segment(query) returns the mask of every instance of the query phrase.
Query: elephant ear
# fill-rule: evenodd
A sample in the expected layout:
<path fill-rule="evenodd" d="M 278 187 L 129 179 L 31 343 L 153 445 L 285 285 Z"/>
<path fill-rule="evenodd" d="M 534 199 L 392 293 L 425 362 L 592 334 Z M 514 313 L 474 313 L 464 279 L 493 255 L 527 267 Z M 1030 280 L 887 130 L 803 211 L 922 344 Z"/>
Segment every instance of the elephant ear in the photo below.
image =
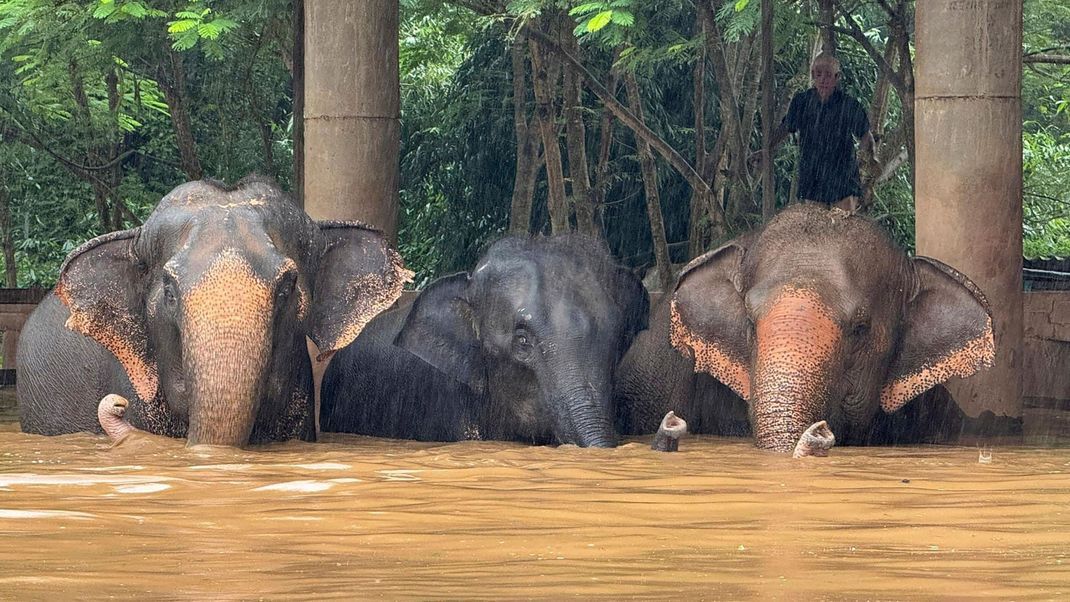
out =
<path fill-rule="evenodd" d="M 749 339 L 747 314 L 742 293 L 742 279 L 741 266 L 746 248 L 738 241 L 734 241 L 697 258 L 687 265 L 681 273 L 671 300 L 670 340 L 674 348 L 693 359 L 695 371 L 708 373 L 729 387 L 744 399 L 750 399 L 751 379 L 749 366 L 751 353 Z"/>
<path fill-rule="evenodd" d="M 943 263 L 927 257 L 918 257 L 912 261 L 917 279 L 916 292 L 907 307 L 897 355 L 881 394 L 881 408 L 888 413 L 894 412 L 916 396 L 954 376 L 968 377 L 982 368 L 991 366 L 995 355 L 994 335 L 989 305 L 980 289 L 964 275 Z"/>
<path fill-rule="evenodd" d="M 69 308 L 70 316 L 65 325 L 69 329 L 92 338 L 115 356 L 126 372 L 138 396 L 145 400 L 154 399 L 158 388 L 158 373 L 155 361 L 150 352 L 143 309 L 144 295 L 144 270 L 134 251 L 140 230 L 136 228 L 103 235 L 86 242 L 69 254 L 60 271 L 54 294 Z"/>
<path fill-rule="evenodd" d="M 641 281 L 632 271 L 624 268 L 617 267 L 616 288 L 614 297 L 623 318 L 620 350 L 621 356 L 626 352 L 637 334 L 648 327 L 650 303 L 648 293 Z"/>
<path fill-rule="evenodd" d="M 415 302 L 394 343 L 412 353 L 445 374 L 465 384 L 479 395 L 485 390 L 485 376 L 481 345 L 479 341 L 471 306 L 467 299 L 469 276 L 466 272 L 440 278 L 423 290 Z"/>
<path fill-rule="evenodd" d="M 320 254 L 314 281 L 311 320 L 308 334 L 320 351 L 318 359 L 322 361 L 354 340 L 368 322 L 379 313 L 392 305 L 400 295 L 404 284 L 411 281 L 414 273 L 404 267 L 401 257 L 391 248 L 381 232 L 358 222 L 316 222 L 326 242 Z"/>

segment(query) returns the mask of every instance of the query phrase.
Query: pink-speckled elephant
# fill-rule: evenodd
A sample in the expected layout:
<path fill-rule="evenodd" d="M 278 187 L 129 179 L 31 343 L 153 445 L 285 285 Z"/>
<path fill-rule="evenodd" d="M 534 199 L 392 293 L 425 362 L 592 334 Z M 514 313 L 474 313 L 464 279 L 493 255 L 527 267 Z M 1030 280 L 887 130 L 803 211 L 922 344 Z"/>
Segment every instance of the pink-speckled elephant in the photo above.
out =
<path fill-rule="evenodd" d="M 272 182 L 252 176 L 232 187 L 209 181 L 184 183 L 166 195 L 142 226 L 92 239 L 68 255 L 55 289 L 30 316 L 20 338 L 18 392 L 21 428 L 26 432 L 49 435 L 99 430 L 97 401 L 112 392 L 130 399 L 126 416 L 134 427 L 156 434 L 187 438 L 189 444 L 240 445 L 293 438 L 315 439 L 311 370 L 306 335 L 326 354 L 347 345 L 377 313 L 395 301 L 410 274 L 380 232 L 358 223 L 314 222 Z"/>
<path fill-rule="evenodd" d="M 825 419 L 838 441 L 857 444 L 872 441 L 874 426 L 927 390 L 954 376 L 966 376 L 991 363 L 994 356 L 992 321 L 986 299 L 973 283 L 949 266 L 932 259 L 908 256 L 871 220 L 812 203 L 788 207 L 764 227 L 697 258 L 684 269 L 672 294 L 666 296 L 652 314 L 650 329 L 639 336 L 620 365 L 616 395 L 622 432 L 653 432 L 668 409 L 686 416 L 693 432 L 753 435 L 759 448 L 790 452 L 806 428 Z"/>

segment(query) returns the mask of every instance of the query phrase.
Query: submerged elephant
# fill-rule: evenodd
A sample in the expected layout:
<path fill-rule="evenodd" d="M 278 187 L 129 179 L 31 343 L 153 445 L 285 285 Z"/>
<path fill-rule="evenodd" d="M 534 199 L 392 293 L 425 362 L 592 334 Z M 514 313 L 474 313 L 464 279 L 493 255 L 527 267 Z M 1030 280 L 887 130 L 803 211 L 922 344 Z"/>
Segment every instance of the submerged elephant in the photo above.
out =
<path fill-rule="evenodd" d="M 424 290 L 413 304 L 384 312 L 350 345 L 335 356 L 324 377 L 320 429 L 394 438 L 447 441 L 470 439 L 518 440 L 535 443 L 572 443 L 582 446 L 615 446 L 611 392 L 615 368 L 637 331 L 645 327 L 649 301 L 639 279 L 615 263 L 603 243 L 581 236 L 507 238 L 494 243 L 480 259 L 474 271 L 441 278 Z"/>
<path fill-rule="evenodd" d="M 230 188 L 208 180 L 182 184 L 164 197 L 143 226 L 94 238 L 68 255 L 54 290 L 31 315 L 20 336 L 18 393 L 21 427 L 25 432 L 52 435 L 82 431 L 100 432 L 96 402 L 111 392 L 131 399 L 126 416 L 133 426 L 151 433 L 186 438 L 189 444 L 240 445 L 293 438 L 315 439 L 311 368 L 305 336 L 310 337 L 325 355 L 350 343 L 372 317 L 395 301 L 410 274 L 379 232 L 358 223 L 314 222 L 270 181 L 252 176 Z"/>
<path fill-rule="evenodd" d="M 965 377 L 990 364 L 994 356 L 992 321 L 986 299 L 974 284 L 954 269 L 934 259 L 907 256 L 878 225 L 867 219 L 818 205 L 806 204 L 788 207 L 760 230 L 733 241 L 692 261 L 682 272 L 672 295 L 666 295 L 653 313 L 650 329 L 642 334 L 622 362 L 617 393 L 624 432 L 653 432 L 667 409 L 687 416 L 694 432 L 740 435 L 753 433 L 758 447 L 789 453 L 807 427 L 824 419 L 838 441 L 856 444 L 871 441 L 882 412 L 892 414 L 920 394 L 954 376 Z M 938 425 L 917 425 L 920 430 Z"/>

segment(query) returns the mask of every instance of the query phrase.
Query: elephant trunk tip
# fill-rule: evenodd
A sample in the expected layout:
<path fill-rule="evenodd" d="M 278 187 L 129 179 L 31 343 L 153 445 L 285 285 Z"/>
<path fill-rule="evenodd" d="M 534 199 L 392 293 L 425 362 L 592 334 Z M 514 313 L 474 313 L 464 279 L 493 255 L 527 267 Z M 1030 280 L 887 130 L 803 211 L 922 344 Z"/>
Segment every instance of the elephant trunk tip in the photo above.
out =
<path fill-rule="evenodd" d="M 124 417 L 129 404 L 128 399 L 116 394 L 108 394 L 99 401 L 98 408 L 98 420 L 105 433 L 115 442 L 119 442 L 136 429 Z"/>
<path fill-rule="evenodd" d="M 675 415 L 674 411 L 669 411 L 664 417 L 654 438 L 650 448 L 656 451 L 673 452 L 678 451 L 679 439 L 687 434 L 687 425 L 686 421 Z"/>
<path fill-rule="evenodd" d="M 804 431 L 794 449 L 793 454 L 793 458 L 799 458 L 811 456 L 818 457 L 824 457 L 828 455 L 828 450 L 835 445 L 835 436 L 826 421 L 822 420 L 812 425 Z"/>

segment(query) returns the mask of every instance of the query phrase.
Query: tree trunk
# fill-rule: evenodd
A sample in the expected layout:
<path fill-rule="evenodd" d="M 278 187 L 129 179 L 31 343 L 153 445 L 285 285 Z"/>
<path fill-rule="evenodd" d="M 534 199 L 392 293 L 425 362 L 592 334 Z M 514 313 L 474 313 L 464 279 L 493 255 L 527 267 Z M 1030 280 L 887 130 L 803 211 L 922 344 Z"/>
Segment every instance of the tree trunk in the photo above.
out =
<path fill-rule="evenodd" d="M 746 156 L 747 145 L 743 137 L 739 115 L 739 95 L 736 91 L 738 87 L 733 80 L 733 75 L 729 69 L 725 43 L 719 27 L 708 5 L 700 3 L 700 14 L 708 34 L 706 39 L 713 72 L 719 93 L 723 132 L 729 135 L 728 144 L 729 156 Z"/>
<path fill-rule="evenodd" d="M 601 229 L 602 209 L 605 203 L 606 190 L 609 186 L 608 175 L 608 167 L 613 139 L 614 125 L 614 119 L 612 111 L 607 108 L 603 108 L 601 120 L 599 127 L 599 150 L 595 174 L 595 180 L 591 195 L 591 201 L 595 224 Z M 618 85 L 618 70 L 611 66 L 606 87 L 608 94 L 615 98 Z M 615 65 L 619 57 L 621 48 L 619 47 L 614 50 L 611 64 Z"/>
<path fill-rule="evenodd" d="M 74 171 L 82 178 L 89 182 L 94 193 L 94 204 L 101 229 L 106 232 L 112 230 L 112 221 L 109 209 L 109 203 L 110 191 L 104 181 L 97 177 L 91 172 L 79 169 Z M 93 132 L 91 116 L 89 108 L 89 104 L 79 66 L 76 61 L 69 64 L 69 72 L 72 88 L 72 94 L 76 108 L 76 114 L 88 132 Z M 94 165 L 98 163 L 98 150 L 94 145 L 96 141 L 89 141 L 89 148 L 86 152 L 86 165 Z"/>
<path fill-rule="evenodd" d="M 643 178 L 648 217 L 650 223 L 653 248 L 657 266 L 661 291 L 670 291 L 674 277 L 671 263 L 658 191 L 656 168 L 650 146 L 644 142 L 637 140 L 637 149 Z M 629 72 L 624 75 L 625 84 L 632 113 L 639 119 L 643 119 L 642 103 L 638 85 L 633 73 Z"/>
<path fill-rule="evenodd" d="M 835 34 L 831 26 L 835 15 L 835 0 L 819 0 L 819 24 L 821 43 L 821 52 L 835 54 L 837 49 Z"/>
<path fill-rule="evenodd" d="M 887 114 L 889 94 L 891 87 L 887 74 L 881 72 L 876 85 L 872 101 L 868 112 L 871 134 L 878 143 L 884 139 L 884 121 Z M 862 197 L 859 205 L 864 208 L 872 204 L 876 186 L 881 182 L 881 173 L 862 173 Z M 894 62 L 897 49 L 897 45 L 890 42 L 885 47 L 884 58 L 889 63 Z M 871 160 L 881 166 L 887 165 L 883 160 L 879 151 Z M 868 157 L 871 152 L 869 148 L 861 148 L 862 157 Z M 864 164 L 869 162 L 863 160 Z"/>
<path fill-rule="evenodd" d="M 553 108 L 553 100 L 556 95 L 557 79 L 560 74 L 560 70 L 553 60 L 548 57 L 539 44 L 532 40 L 530 46 L 532 59 L 533 83 L 536 105 L 536 118 L 542 139 L 547 178 L 548 196 L 548 207 L 553 235 L 569 232 L 569 222 L 568 209 L 565 193 L 562 159 L 556 123 L 556 112 Z"/>
<path fill-rule="evenodd" d="M 748 141 L 749 135 L 753 131 L 758 110 L 759 88 L 761 74 L 760 63 L 760 41 L 752 37 L 747 44 L 747 39 L 742 40 L 738 49 L 739 61 L 737 68 L 735 89 L 740 90 L 736 102 L 736 116 L 743 135 L 742 145 L 729 149 L 730 165 L 729 172 L 736 178 L 729 191 L 730 201 L 737 212 L 742 210 L 744 201 L 749 205 L 755 204 L 754 188 L 748 163 L 750 152 Z M 742 116 L 738 114 L 741 104 Z"/>
<path fill-rule="evenodd" d="M 773 11 L 772 0 L 761 0 L 761 48 L 762 74 L 762 107 L 761 111 L 762 133 L 762 188 L 763 194 L 762 211 L 763 221 L 769 221 L 775 213 L 775 191 L 774 168 L 771 142 L 772 144 L 774 112 L 774 89 L 775 82 L 773 70 Z M 832 0 L 822 0 L 824 4 Z"/>
<path fill-rule="evenodd" d="M 170 48 L 169 42 L 165 50 L 170 64 L 169 72 L 158 78 L 158 82 L 164 94 L 170 113 L 180 157 L 181 167 L 190 180 L 201 180 L 204 175 L 200 164 L 189 116 L 186 92 L 186 75 L 182 54 Z"/>
<path fill-rule="evenodd" d="M 751 200 L 752 188 L 747 164 L 749 157 L 749 134 L 753 126 L 754 114 L 757 107 L 757 85 L 761 70 L 753 67 L 760 56 L 754 35 L 743 38 L 729 47 L 708 5 L 700 4 L 700 14 L 707 30 L 707 50 L 719 92 L 722 128 L 722 135 L 728 136 L 726 143 L 726 160 L 731 179 L 725 211 L 726 215 L 738 215 L 742 209 L 743 202 Z M 735 53 L 736 61 L 729 61 L 732 49 Z M 734 62 L 735 70 L 729 67 Z"/>
<path fill-rule="evenodd" d="M 5 286 L 9 288 L 17 288 L 17 266 L 11 224 L 11 220 L 8 191 L 5 185 L 0 185 L 0 248 L 3 256 L 5 271 Z M 2 332 L 2 362 L 4 368 L 10 369 L 15 367 L 14 363 L 18 336 L 16 331 Z"/>
<path fill-rule="evenodd" d="M 525 53 L 527 46 L 526 38 L 522 33 L 517 35 L 511 48 L 513 101 L 514 109 L 514 129 L 516 144 L 516 161 L 513 192 L 510 213 L 510 222 L 509 231 L 514 234 L 529 234 L 530 224 L 535 185 L 539 164 L 537 157 L 539 146 L 537 137 L 533 135 L 526 112 L 526 98 L 527 94 Z"/>
<path fill-rule="evenodd" d="M 907 153 L 911 187 L 912 192 L 916 190 L 916 162 L 915 139 L 915 119 L 914 96 L 913 92 L 901 95 L 903 107 L 902 110 L 902 117 L 905 136 L 905 144 Z"/>
<path fill-rule="evenodd" d="M 9 288 L 17 288 L 17 267 L 11 222 L 11 216 L 8 190 L 6 186 L 0 185 L 0 248 L 3 256 L 5 269 L 5 286 Z"/>
<path fill-rule="evenodd" d="M 294 0 L 292 66 L 292 139 L 293 165 L 292 196 L 298 207 L 304 208 L 304 56 L 304 47 L 305 43 L 304 28 L 305 24 L 304 13 L 305 0 Z"/>
<path fill-rule="evenodd" d="M 305 1 L 304 69 L 305 79 L 303 182 L 305 211 L 315 219 L 359 220 L 381 229 L 393 245 L 397 240 L 400 136 L 400 93 L 398 57 L 399 0 L 367 0 L 360 2 L 337 0 Z"/>
<path fill-rule="evenodd" d="M 119 159 L 126 145 L 124 136 L 116 129 L 115 134 L 115 142 L 106 143 L 106 165 L 110 166 L 101 173 L 106 179 L 113 208 L 111 230 L 116 231 L 124 229 L 124 219 L 128 216 L 133 217 L 133 222 L 138 222 L 137 218 L 132 214 L 118 190 L 122 181 L 122 163 Z M 117 129 L 119 110 L 122 98 L 118 85 L 118 75 L 114 69 L 107 72 L 105 79 L 109 102 L 109 110 L 112 116 L 111 123 L 116 124 Z"/>
<path fill-rule="evenodd" d="M 703 41 L 698 48 L 698 53 L 693 70 L 693 101 L 695 140 L 695 157 L 694 164 L 706 181 L 711 182 L 704 169 L 707 162 L 705 142 L 705 74 L 706 51 L 704 22 L 700 15 L 696 13 L 695 25 L 696 35 L 701 36 Z M 688 245 L 688 257 L 693 259 L 705 251 L 705 230 L 703 218 L 706 214 L 710 194 L 693 189 L 690 202 Z"/>
<path fill-rule="evenodd" d="M 540 45 L 544 45 L 560 56 L 581 74 L 589 90 L 597 96 L 608 110 L 627 127 L 633 131 L 637 137 L 659 153 L 679 173 L 686 179 L 693 188 L 709 189 L 709 185 L 704 181 L 696 169 L 669 144 L 649 128 L 645 123 L 617 101 L 601 84 L 595 76 L 581 63 L 560 47 L 556 41 L 534 28 L 526 28 L 527 33 L 533 38 L 537 39 Z"/>
<path fill-rule="evenodd" d="M 898 37 L 899 47 L 898 51 L 899 61 L 899 76 L 904 88 L 900 93 L 904 131 L 907 135 L 906 143 L 912 191 L 916 191 L 915 112 L 915 85 L 914 68 L 910 53 L 908 24 L 904 22 L 907 12 L 904 0 L 900 0 L 898 7 L 897 29 L 902 32 Z"/>
<path fill-rule="evenodd" d="M 566 117 L 566 138 L 573 207 L 575 213 L 577 231 L 595 236 L 601 234 L 595 229 L 594 218 L 590 198 L 590 185 L 586 147 L 586 133 L 583 120 L 582 89 L 582 79 L 570 65 L 564 71 L 564 94 Z M 579 46 L 575 36 L 565 31 L 571 41 L 573 55 L 578 57 Z"/>
<path fill-rule="evenodd" d="M 730 224 L 734 224 L 738 216 L 737 209 L 727 202 L 728 192 L 728 178 L 721 175 L 728 170 L 728 150 L 726 144 L 723 152 L 715 156 L 715 169 L 718 175 L 715 179 L 713 202 L 720 204 L 723 208 L 726 222 Z M 722 132 L 721 137 L 728 136 Z"/>
<path fill-rule="evenodd" d="M 248 98 L 248 106 L 249 114 L 257 125 L 259 131 L 263 153 L 263 169 L 266 175 L 275 178 L 276 176 L 273 147 L 273 135 L 271 125 L 264 115 L 256 98 L 256 91 L 251 79 L 247 79 L 246 93 Z"/>
<path fill-rule="evenodd" d="M 876 137 L 883 137 L 884 129 L 883 131 L 884 120 L 887 116 L 888 102 L 888 94 L 890 90 L 890 81 L 886 74 L 882 73 L 878 79 L 868 114 L 871 130 Z M 897 48 L 895 44 L 890 43 L 886 46 L 884 56 L 886 61 L 890 63 L 895 63 Z"/>

